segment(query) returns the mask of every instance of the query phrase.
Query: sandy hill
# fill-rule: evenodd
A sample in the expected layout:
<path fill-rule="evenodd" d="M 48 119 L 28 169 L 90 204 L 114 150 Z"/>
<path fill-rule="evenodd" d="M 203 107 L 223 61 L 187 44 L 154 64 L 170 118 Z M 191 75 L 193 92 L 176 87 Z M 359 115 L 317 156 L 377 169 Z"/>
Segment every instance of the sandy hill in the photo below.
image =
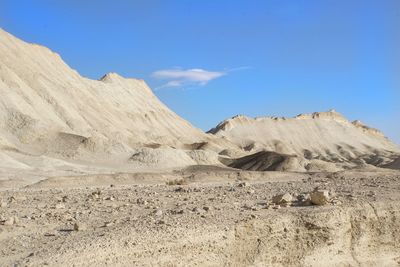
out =
<path fill-rule="evenodd" d="M 209 162 L 208 157 L 214 159 L 213 163 L 217 163 L 216 152 L 222 151 L 221 145 L 224 141 L 214 142 L 215 137 L 208 135 L 196 128 L 173 112 L 158 99 L 143 80 L 124 78 L 115 73 L 108 73 L 98 80 L 91 80 L 81 76 L 64 62 L 59 55 L 42 46 L 25 42 L 0 29 L 0 166 L 16 168 L 28 168 L 32 165 L 66 165 L 65 161 L 54 163 L 54 158 L 67 159 L 83 159 L 93 162 L 101 160 L 105 162 L 113 161 L 125 162 L 131 166 L 164 166 L 187 165 Z M 200 150 L 209 150 L 216 153 L 210 155 L 204 152 L 191 152 L 187 155 L 178 149 L 187 151 Z"/>
<path fill-rule="evenodd" d="M 126 79 L 115 73 L 106 74 L 99 81 L 86 79 L 67 66 L 57 54 L 42 46 L 25 43 L 0 29 L 0 90 L 1 94 L 0 105 L 0 146 L 5 147 L 44 152 L 48 150 L 57 150 L 59 146 L 69 145 L 76 146 L 83 144 L 92 149 L 115 150 L 125 150 L 125 146 L 152 145 L 163 145 L 180 146 L 184 144 L 191 144 L 207 138 L 205 134 L 178 116 L 158 100 L 143 80 L 131 79 Z"/>
<path fill-rule="evenodd" d="M 262 117 L 253 119 L 245 116 L 236 116 L 222 122 L 217 126 L 209 131 L 209 133 L 228 139 L 245 150 L 253 153 L 262 150 L 273 151 L 285 154 L 296 155 L 301 158 L 322 160 L 326 162 L 346 162 L 350 161 L 359 163 L 360 159 L 361 161 L 375 165 L 380 165 L 385 163 L 391 161 L 396 154 L 400 153 L 400 148 L 386 138 L 380 131 L 369 127 L 363 124 L 359 121 L 350 122 L 338 112 L 333 110 L 326 112 L 318 112 L 311 114 L 302 114 L 292 118 Z"/>
<path fill-rule="evenodd" d="M 109 144 L 130 145 L 145 144 L 149 142 L 173 145 L 185 143 L 191 143 L 204 137 L 203 133 L 175 114 L 157 99 L 143 80 L 131 79 L 126 79 L 114 73 L 107 74 L 98 81 L 86 79 L 67 66 L 57 54 L 44 47 L 26 43 L 1 30 L 0 31 L 0 88 L 2 96 L 0 100 L 0 121 L 2 142 L 21 146 L 32 145 L 50 138 L 50 132 L 55 135 L 62 133 L 62 135 L 53 138 L 60 138 L 69 142 L 73 140 L 79 143 L 88 138 L 100 139 Z"/>

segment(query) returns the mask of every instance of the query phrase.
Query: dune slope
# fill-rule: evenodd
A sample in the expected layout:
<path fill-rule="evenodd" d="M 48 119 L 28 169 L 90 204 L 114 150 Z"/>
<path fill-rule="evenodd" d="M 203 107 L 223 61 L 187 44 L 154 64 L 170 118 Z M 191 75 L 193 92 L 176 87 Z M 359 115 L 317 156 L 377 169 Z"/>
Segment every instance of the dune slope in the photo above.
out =
<path fill-rule="evenodd" d="M 181 118 L 160 102 L 143 80 L 131 79 L 126 79 L 115 73 L 109 73 L 103 76 L 99 81 L 86 79 L 73 70 L 64 63 L 60 56 L 44 47 L 26 43 L 0 29 L 0 90 L 1 96 L 0 103 L 0 147 L 11 147 L 24 150 L 29 148 L 43 153 L 47 151 L 56 150 L 78 149 L 79 145 L 94 150 L 125 150 L 127 146 L 134 146 L 155 143 L 179 146 L 179 145 L 205 139 L 205 135 L 186 121 Z M 54 147 L 55 142 L 62 147 Z"/>
<path fill-rule="evenodd" d="M 366 126 L 359 121 L 350 122 L 336 111 L 332 110 L 327 112 L 318 112 L 311 114 L 304 114 L 291 118 L 262 117 L 253 119 L 245 116 L 237 116 L 222 122 L 217 126 L 209 131 L 209 133 L 228 139 L 239 146 L 243 149 L 253 153 L 260 150 L 274 151 L 279 153 L 294 154 L 309 159 L 318 159 L 331 162 L 341 162 L 358 160 L 362 160 L 367 163 L 375 165 L 379 165 L 392 160 L 395 155 L 400 153 L 399 147 L 386 138 L 380 131 Z"/>

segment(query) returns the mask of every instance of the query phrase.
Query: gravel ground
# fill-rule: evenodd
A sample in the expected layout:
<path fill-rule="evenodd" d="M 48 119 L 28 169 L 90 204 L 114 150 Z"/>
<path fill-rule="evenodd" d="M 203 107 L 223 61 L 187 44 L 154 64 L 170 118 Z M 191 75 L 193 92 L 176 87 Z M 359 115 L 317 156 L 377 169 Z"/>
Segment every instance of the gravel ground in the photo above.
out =
<path fill-rule="evenodd" d="M 110 184 L 97 186 L 48 188 L 44 186 L 30 186 L 18 189 L 0 191 L 0 266 L 101 266 L 105 265 L 118 266 L 196 266 L 258 266 L 268 265 L 275 266 L 321 266 L 378 265 L 396 266 L 400 261 L 400 172 L 393 171 L 377 172 L 351 172 L 300 174 L 285 174 L 293 179 L 280 180 L 278 174 L 265 177 L 245 173 L 246 179 L 218 179 L 218 172 L 195 170 L 189 177 L 212 177 L 208 179 L 181 180 L 177 178 L 163 183 Z M 329 203 L 320 207 L 302 199 L 316 189 L 329 191 Z M 284 193 L 290 194 L 294 201 L 287 203 L 273 204 L 272 197 Z"/>

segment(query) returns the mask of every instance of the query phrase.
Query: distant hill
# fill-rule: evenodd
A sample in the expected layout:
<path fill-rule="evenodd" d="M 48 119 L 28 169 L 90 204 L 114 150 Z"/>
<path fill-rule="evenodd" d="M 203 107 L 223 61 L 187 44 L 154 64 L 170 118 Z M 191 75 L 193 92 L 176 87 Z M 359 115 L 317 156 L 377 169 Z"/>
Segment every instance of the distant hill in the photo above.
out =
<path fill-rule="evenodd" d="M 310 160 L 315 159 L 322 160 L 328 162 L 340 163 L 353 162 L 359 164 L 361 161 L 368 164 L 377 165 L 381 165 L 393 160 L 393 156 L 400 153 L 400 148 L 385 137 L 383 133 L 376 129 L 371 128 L 363 124 L 359 121 L 350 122 L 338 112 L 331 110 L 327 112 L 318 112 L 310 114 L 302 114 L 293 118 L 263 117 L 253 119 L 245 116 L 236 116 L 222 122 L 208 132 L 214 135 L 225 138 L 236 144 L 244 150 L 251 152 L 256 152 L 261 150 L 272 151 L 285 154 L 293 155 Z"/>

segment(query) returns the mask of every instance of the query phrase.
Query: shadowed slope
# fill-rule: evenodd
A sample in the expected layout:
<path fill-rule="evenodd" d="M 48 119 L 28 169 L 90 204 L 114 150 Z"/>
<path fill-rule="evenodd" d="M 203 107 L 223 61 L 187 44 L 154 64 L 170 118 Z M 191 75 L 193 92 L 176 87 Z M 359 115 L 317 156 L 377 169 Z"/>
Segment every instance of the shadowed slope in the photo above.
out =
<path fill-rule="evenodd" d="M 304 171 L 304 168 L 300 165 L 296 156 L 281 154 L 275 152 L 261 151 L 254 154 L 235 159 L 220 159 L 226 166 L 230 167 L 244 170 L 259 171 Z"/>
<path fill-rule="evenodd" d="M 383 165 L 383 167 L 393 169 L 399 169 L 400 171 L 400 157 L 394 160 L 394 161 L 389 163 L 385 165 Z"/>

